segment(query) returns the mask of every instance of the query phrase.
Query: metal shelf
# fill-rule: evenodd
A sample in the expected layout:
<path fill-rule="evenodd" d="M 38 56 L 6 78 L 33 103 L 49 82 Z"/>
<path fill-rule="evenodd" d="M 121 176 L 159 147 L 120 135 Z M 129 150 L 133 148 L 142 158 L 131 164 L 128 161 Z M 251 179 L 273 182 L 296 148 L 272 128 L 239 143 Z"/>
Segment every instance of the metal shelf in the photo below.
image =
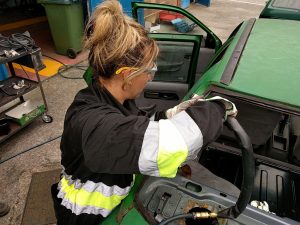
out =
<path fill-rule="evenodd" d="M 0 81 L 0 85 L 6 85 L 0 89 L 0 103 L 0 107 L 5 105 L 16 99 L 21 100 L 9 109 L 5 111 L 7 111 L 15 107 L 19 104 L 23 103 L 24 101 L 23 95 L 37 88 L 39 88 L 41 92 L 43 102 L 45 107 L 45 111 L 43 115 L 43 120 L 46 122 L 52 121 L 52 118 L 47 115 L 48 108 L 46 100 L 41 81 L 39 75 L 38 71 L 46 67 L 42 62 L 42 56 L 40 48 L 36 48 L 29 51 L 20 51 L 18 55 L 11 57 L 0 57 L 0 64 L 4 63 L 8 63 L 11 74 L 11 77 L 3 81 Z M 34 69 L 36 74 L 37 82 L 28 79 L 22 78 L 16 76 L 15 71 L 12 65 L 13 62 L 29 67 Z M 6 140 L 13 135 L 28 125 L 36 119 L 40 117 L 40 116 L 34 118 L 24 125 L 22 126 L 13 120 L 9 120 L 8 123 L 10 128 L 10 132 L 6 135 L 0 135 L 0 143 Z M 25 86 L 28 88 L 21 89 L 19 93 L 15 89 L 6 88 L 22 80 L 24 80 Z M 5 112 L 0 113 L 0 118 L 8 118 L 5 116 Z M 48 116 L 51 120 L 45 121 L 44 116 Z"/>
<path fill-rule="evenodd" d="M 7 135 L 0 135 L 0 143 L 3 142 L 10 137 L 28 125 L 36 119 L 34 119 L 28 123 L 24 126 L 22 126 L 12 120 L 9 120 L 8 125 L 9 123 L 10 131 Z"/>
<path fill-rule="evenodd" d="M 0 81 L 0 107 L 20 97 L 33 90 L 38 87 L 38 82 L 33 81 L 23 78 L 15 77 L 11 77 L 3 81 Z M 1 85 L 11 85 L 14 83 L 19 83 L 17 82 L 23 80 L 24 80 L 26 85 L 29 87 L 20 91 L 18 94 L 14 95 L 9 95 L 4 93 L 1 89 Z"/>

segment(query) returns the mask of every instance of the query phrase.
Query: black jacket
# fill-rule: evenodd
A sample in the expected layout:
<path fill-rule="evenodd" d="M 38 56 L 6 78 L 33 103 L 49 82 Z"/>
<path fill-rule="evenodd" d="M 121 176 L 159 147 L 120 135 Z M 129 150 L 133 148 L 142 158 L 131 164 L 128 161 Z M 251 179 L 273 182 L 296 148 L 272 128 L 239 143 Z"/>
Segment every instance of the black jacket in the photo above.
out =
<path fill-rule="evenodd" d="M 138 174 L 140 171 L 138 162 L 146 131 L 149 124 L 150 120 L 147 114 L 137 108 L 133 100 L 125 101 L 122 106 L 108 91 L 99 87 L 98 83 L 93 82 L 90 86 L 80 91 L 67 111 L 64 124 L 64 129 L 61 142 L 62 164 L 67 175 L 71 175 L 73 180 L 78 179 L 83 183 L 89 180 L 96 182 L 102 182 L 109 186 L 116 185 L 122 188 L 127 187 L 132 181 L 132 174 Z M 221 131 L 222 127 L 222 119 L 225 112 L 222 106 L 218 104 L 210 102 L 199 102 L 185 111 L 190 116 L 201 131 L 203 140 L 203 146 L 217 138 Z"/>

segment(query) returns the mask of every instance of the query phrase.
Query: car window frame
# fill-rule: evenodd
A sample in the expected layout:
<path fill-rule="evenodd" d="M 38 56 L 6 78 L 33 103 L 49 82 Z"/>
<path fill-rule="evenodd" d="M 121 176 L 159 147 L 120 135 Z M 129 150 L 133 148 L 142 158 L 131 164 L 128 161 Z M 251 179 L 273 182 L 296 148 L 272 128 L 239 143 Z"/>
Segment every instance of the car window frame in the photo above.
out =
<path fill-rule="evenodd" d="M 190 13 L 183 9 L 182 8 L 170 5 L 153 3 L 136 2 L 132 2 L 132 16 L 137 22 L 138 20 L 138 9 L 152 9 L 165 10 L 174 12 L 182 14 L 196 24 L 207 33 L 207 37 L 205 37 L 209 40 L 213 40 L 214 44 L 213 48 L 214 48 L 216 53 L 221 47 L 222 46 L 222 42 L 218 36 L 214 33 L 203 23 Z"/>

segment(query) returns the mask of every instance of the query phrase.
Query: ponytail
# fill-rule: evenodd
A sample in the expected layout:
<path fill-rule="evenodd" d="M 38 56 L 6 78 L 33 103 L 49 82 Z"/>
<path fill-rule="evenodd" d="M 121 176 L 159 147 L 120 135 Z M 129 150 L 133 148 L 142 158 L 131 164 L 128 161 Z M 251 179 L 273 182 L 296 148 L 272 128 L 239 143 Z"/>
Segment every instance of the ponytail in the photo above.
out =
<path fill-rule="evenodd" d="M 122 7 L 118 1 L 114 0 L 107 0 L 97 6 L 90 19 L 86 28 L 85 34 L 84 47 L 85 48 L 90 50 L 89 57 L 89 61 L 94 70 L 94 74 L 108 78 L 112 76 L 118 67 L 126 66 L 141 67 L 148 67 L 156 57 L 158 53 L 158 48 L 154 40 L 149 38 L 145 29 L 138 23 L 123 13 Z M 146 48 L 150 50 L 146 52 Z"/>

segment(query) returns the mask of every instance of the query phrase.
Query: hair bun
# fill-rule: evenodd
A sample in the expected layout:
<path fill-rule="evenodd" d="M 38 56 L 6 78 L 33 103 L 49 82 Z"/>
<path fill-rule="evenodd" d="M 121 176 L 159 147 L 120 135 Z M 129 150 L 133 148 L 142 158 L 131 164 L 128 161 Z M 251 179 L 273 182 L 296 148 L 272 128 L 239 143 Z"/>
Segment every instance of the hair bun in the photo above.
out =
<path fill-rule="evenodd" d="M 123 13 L 121 4 L 115 0 L 107 0 L 98 5 L 94 11 L 86 27 L 85 34 L 85 40 L 84 45 L 85 49 L 90 49 L 89 60 L 95 69 L 99 73 L 108 75 L 113 73 L 116 68 L 121 64 L 128 66 L 132 66 L 138 64 L 145 64 L 143 60 L 146 54 L 144 51 L 145 47 L 150 45 L 155 47 L 154 41 L 149 38 L 146 31 L 142 25 Z M 152 56 L 156 55 L 155 51 Z"/>
<path fill-rule="evenodd" d="M 112 14 L 113 15 L 123 15 L 123 10 L 122 6 L 119 1 L 115 0 L 107 0 L 100 4 L 96 7 L 96 11 L 99 6 L 99 8 L 103 14 L 108 13 Z"/>

